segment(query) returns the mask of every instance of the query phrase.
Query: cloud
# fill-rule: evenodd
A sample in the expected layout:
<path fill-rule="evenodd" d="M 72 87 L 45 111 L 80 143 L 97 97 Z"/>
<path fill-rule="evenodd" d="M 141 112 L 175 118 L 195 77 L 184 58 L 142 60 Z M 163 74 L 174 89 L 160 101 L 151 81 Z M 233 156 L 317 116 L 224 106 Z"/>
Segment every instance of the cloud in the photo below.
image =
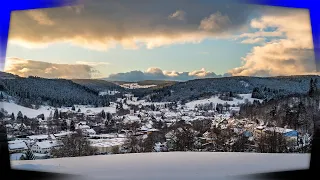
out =
<path fill-rule="evenodd" d="M 39 9 L 34 10 L 16 11 L 12 12 L 9 39 L 9 43 L 16 44 L 30 48 L 46 47 L 51 44 L 56 43 L 68 43 L 86 48 L 102 51 L 117 47 L 119 45 L 126 49 L 138 49 L 144 47 L 150 49 L 175 44 L 194 43 L 198 43 L 208 38 L 224 38 L 229 36 L 234 33 L 239 33 L 245 25 L 253 8 L 248 5 L 229 5 L 228 9 L 224 4 L 208 3 L 186 1 L 180 0 L 174 1 L 164 0 L 160 1 L 154 0 L 146 1 L 142 0 L 138 0 L 134 2 L 129 2 L 125 0 L 116 0 L 106 1 L 92 0 L 86 2 L 81 6 Z M 186 12 L 188 15 L 188 21 L 173 21 L 173 19 L 179 20 L 186 19 Z"/>
<path fill-rule="evenodd" d="M 53 21 L 47 16 L 46 12 L 37 10 L 30 10 L 25 13 L 29 16 L 31 16 L 29 17 L 38 23 L 38 24 L 42 25 L 53 26 L 55 24 L 54 21 Z"/>
<path fill-rule="evenodd" d="M 228 30 L 231 26 L 230 27 L 231 22 L 228 16 L 224 16 L 219 12 L 215 12 L 217 13 L 212 14 L 208 17 L 203 19 L 200 23 L 199 29 L 207 31 L 217 31 Z"/>
<path fill-rule="evenodd" d="M 249 38 L 267 37 L 279 37 L 283 36 L 283 32 L 277 31 L 270 31 L 272 32 L 264 31 L 255 31 L 257 32 L 249 33 L 244 33 L 238 36 L 240 38 L 246 37 Z"/>
<path fill-rule="evenodd" d="M 250 44 L 263 43 L 265 40 L 265 38 L 249 38 L 251 39 L 246 39 L 240 42 L 243 44 Z"/>
<path fill-rule="evenodd" d="M 95 66 L 108 65 L 111 63 L 107 62 L 100 62 L 86 61 L 76 61 L 76 64 L 79 64 L 91 66 Z"/>
<path fill-rule="evenodd" d="M 182 21 L 184 21 L 186 17 L 186 12 L 185 12 L 181 10 L 178 10 L 172 14 L 170 14 L 168 18 L 170 19 L 174 19 Z"/>
<path fill-rule="evenodd" d="M 316 69 L 310 21 L 308 10 L 296 9 L 275 8 L 265 12 L 264 15 L 259 18 L 252 20 L 251 26 L 265 32 L 253 33 L 249 33 L 244 36 L 249 37 L 260 37 L 260 36 L 269 37 L 267 36 L 274 33 L 272 32 L 267 32 L 267 30 L 273 29 L 275 34 L 283 34 L 283 36 L 276 39 L 272 39 L 263 45 L 254 47 L 246 56 L 242 58 L 243 62 L 243 66 L 233 69 L 228 72 L 234 75 L 266 76 L 285 75 L 292 75 L 314 73 Z"/>
<path fill-rule="evenodd" d="M 149 68 L 144 72 L 140 71 L 132 71 L 123 73 L 111 74 L 107 79 L 106 77 L 107 80 L 118 81 L 128 81 L 132 82 L 146 80 L 166 80 L 185 81 L 195 79 L 207 78 L 211 78 L 222 77 L 222 75 L 217 75 L 213 72 L 207 71 L 203 68 L 201 70 L 197 70 L 190 72 L 165 71 L 161 70 L 160 68 L 153 67 Z"/>
<path fill-rule="evenodd" d="M 91 78 L 97 75 L 99 75 L 99 72 L 97 71 L 92 67 L 88 65 L 80 64 L 59 64 L 43 62 L 40 61 L 28 60 L 20 58 L 11 57 L 6 59 L 5 69 L 5 73 L 6 72 L 18 75 L 22 77 L 35 76 L 37 76 L 47 78 L 61 78 L 68 79 L 77 78 L 86 79 Z"/>

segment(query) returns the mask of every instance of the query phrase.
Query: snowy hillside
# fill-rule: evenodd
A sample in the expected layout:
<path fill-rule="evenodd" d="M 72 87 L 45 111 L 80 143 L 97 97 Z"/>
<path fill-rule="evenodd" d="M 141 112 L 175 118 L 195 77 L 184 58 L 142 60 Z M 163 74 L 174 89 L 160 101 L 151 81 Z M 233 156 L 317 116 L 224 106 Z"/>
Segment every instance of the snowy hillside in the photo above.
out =
<path fill-rule="evenodd" d="M 128 84 L 124 84 L 120 85 L 121 87 L 129 89 L 141 89 L 153 87 L 158 86 L 156 85 L 140 85 L 137 83 L 126 83 Z"/>
<path fill-rule="evenodd" d="M 13 113 L 16 115 L 20 110 L 24 116 L 25 115 L 30 118 L 32 118 L 36 117 L 41 114 L 44 114 L 45 117 L 49 117 L 51 111 L 53 113 L 55 109 L 54 107 L 46 106 L 42 106 L 38 109 L 33 109 L 24 107 L 16 104 L 12 102 L 0 102 L 0 108 L 2 108 L 10 114 Z M 83 112 L 85 113 L 87 112 L 98 113 L 102 111 L 103 110 L 106 112 L 115 113 L 116 109 L 112 106 L 108 107 L 100 107 L 96 108 L 88 106 L 79 105 L 75 105 L 76 110 L 80 109 L 82 113 Z M 56 108 L 60 111 L 64 112 L 73 109 L 70 107 L 66 107 L 62 108 Z"/>
<path fill-rule="evenodd" d="M 115 179 L 147 180 L 151 179 L 155 180 L 172 179 L 176 180 L 181 179 L 185 180 L 204 179 L 224 179 L 227 175 L 229 180 L 231 175 L 240 175 L 267 172 L 288 170 L 303 169 L 308 168 L 309 164 L 309 154 L 266 154 L 244 153 L 192 152 L 170 152 L 166 153 L 151 153 L 135 154 L 113 155 L 92 156 L 72 158 L 66 158 L 42 160 L 24 161 L 12 161 L 12 168 L 33 170 L 37 169 L 42 171 L 59 172 L 83 175 L 87 179 Z"/>
<path fill-rule="evenodd" d="M 243 103 L 248 100 L 249 102 L 253 102 L 255 100 L 259 100 L 261 102 L 263 101 L 258 99 L 252 98 L 251 99 L 251 94 L 240 94 L 238 95 L 242 97 L 242 99 L 239 99 L 233 98 L 233 101 L 225 101 L 218 98 L 220 97 L 216 96 L 212 96 L 214 97 L 198 100 L 197 100 L 186 103 L 186 106 L 190 109 L 194 109 L 196 105 L 211 103 L 215 104 L 213 105 L 219 104 L 223 104 L 228 103 L 230 105 L 238 105 Z"/>

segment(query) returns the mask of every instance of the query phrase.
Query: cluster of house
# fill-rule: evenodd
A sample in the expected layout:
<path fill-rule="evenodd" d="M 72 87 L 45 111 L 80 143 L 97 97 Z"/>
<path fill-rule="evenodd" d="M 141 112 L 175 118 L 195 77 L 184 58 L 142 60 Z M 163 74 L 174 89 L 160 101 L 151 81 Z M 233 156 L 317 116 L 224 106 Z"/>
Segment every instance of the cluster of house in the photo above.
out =
<path fill-rule="evenodd" d="M 147 135 L 160 130 L 154 129 L 152 124 L 153 120 L 165 122 L 169 128 L 174 123 L 180 120 L 184 120 L 185 122 L 190 124 L 196 120 L 212 120 L 212 125 L 222 130 L 229 128 L 236 134 L 239 135 L 243 134 L 251 141 L 253 141 L 263 134 L 269 131 L 275 131 L 287 138 L 287 140 L 293 144 L 305 145 L 309 143 L 310 139 L 309 135 L 300 135 L 297 131 L 290 129 L 277 127 L 275 128 L 271 128 L 266 125 L 261 124 L 247 120 L 237 120 L 232 117 L 233 112 L 239 111 L 239 107 L 230 107 L 229 111 L 222 114 L 217 114 L 217 112 L 213 110 L 208 110 L 190 109 L 181 107 L 169 110 L 164 103 L 157 103 L 155 111 L 147 108 L 141 108 L 142 104 L 137 99 L 131 95 L 126 95 L 126 103 L 122 103 L 124 108 L 129 110 L 127 114 L 120 116 L 115 112 L 111 112 L 113 118 L 121 120 L 125 123 L 139 122 L 143 126 L 136 132 L 139 135 Z M 91 127 L 104 126 L 104 122 L 96 122 L 94 120 L 98 113 L 88 110 L 85 112 L 78 112 L 70 111 L 71 117 L 66 119 L 69 126 L 71 120 L 76 119 L 75 129 L 81 130 L 82 134 L 88 138 L 90 145 L 98 149 L 98 153 L 101 154 L 111 153 L 120 150 L 125 143 L 128 133 L 133 133 L 128 130 L 124 130 L 119 133 L 107 134 L 97 134 L 95 130 Z M 12 141 L 9 141 L 9 149 L 12 154 L 17 153 L 21 153 L 29 148 L 32 150 L 36 157 L 42 158 L 50 156 L 50 149 L 61 146 L 63 145 L 58 141 L 71 132 L 61 132 L 47 135 L 39 135 L 27 136 L 24 138 L 18 138 Z M 172 133 L 166 133 L 166 142 L 162 143 L 156 143 L 154 149 L 157 151 L 165 151 L 170 148 L 170 145 L 173 140 Z M 202 144 L 212 143 L 213 140 L 211 132 L 206 132 L 200 137 Z M 31 129 L 23 123 L 21 124 L 7 124 L 7 128 L 9 131 L 21 129 L 21 126 L 27 129 Z M 40 128 L 48 128 L 46 120 L 39 119 L 40 123 Z M 138 110 L 133 110 L 130 106 L 133 105 L 139 107 Z M 86 116 L 85 121 L 81 117 Z M 116 105 L 115 103 L 111 103 L 111 106 Z M 118 99 L 118 102 L 123 100 L 125 99 Z"/>
<path fill-rule="evenodd" d="M 28 136 L 25 138 L 17 138 L 14 140 L 8 141 L 8 146 L 12 161 L 13 160 L 19 160 L 21 156 L 22 156 L 24 152 L 30 149 L 33 153 L 36 159 L 40 159 L 47 158 L 50 156 L 50 152 L 52 148 L 58 148 L 62 146 L 62 145 L 59 140 L 64 137 L 68 135 L 70 132 L 63 132 L 58 134 L 42 135 L 36 135 Z"/>

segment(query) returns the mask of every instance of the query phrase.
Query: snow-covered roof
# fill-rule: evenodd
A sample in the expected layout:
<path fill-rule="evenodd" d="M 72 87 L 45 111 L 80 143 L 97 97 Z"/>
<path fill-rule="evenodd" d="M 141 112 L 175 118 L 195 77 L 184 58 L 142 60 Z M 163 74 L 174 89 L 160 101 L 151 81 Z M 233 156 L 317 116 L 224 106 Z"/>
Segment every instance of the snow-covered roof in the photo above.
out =
<path fill-rule="evenodd" d="M 274 131 L 278 133 L 287 133 L 292 131 L 296 131 L 292 129 L 288 129 L 280 127 L 268 127 L 264 129 L 267 131 Z"/>
<path fill-rule="evenodd" d="M 159 111 L 149 111 L 148 114 L 153 115 L 161 115 L 161 112 Z"/>
<path fill-rule="evenodd" d="M 56 139 L 56 137 L 52 134 L 50 134 L 50 138 L 52 139 Z"/>
<path fill-rule="evenodd" d="M 156 129 L 152 128 L 153 129 L 149 129 L 146 131 L 151 132 L 158 132 L 160 130 Z"/>
<path fill-rule="evenodd" d="M 73 132 L 69 132 L 71 131 L 67 132 L 61 132 L 53 135 L 56 137 L 58 137 L 67 136 L 69 134 L 75 133 Z"/>
<path fill-rule="evenodd" d="M 92 129 L 86 129 L 84 130 L 88 133 L 95 134 L 96 132 Z"/>
<path fill-rule="evenodd" d="M 27 136 L 27 138 L 34 140 L 41 140 L 48 139 L 48 135 L 33 135 L 31 136 Z"/>
<path fill-rule="evenodd" d="M 79 125 L 78 124 L 77 129 L 90 129 L 90 126 L 86 125 Z"/>
<path fill-rule="evenodd" d="M 164 115 L 164 116 L 169 118 L 170 117 L 176 117 L 180 115 L 180 113 L 177 113 L 169 111 L 170 112 L 166 112 Z"/>
<path fill-rule="evenodd" d="M 137 116 L 127 115 L 126 118 L 126 120 L 131 121 L 140 121 L 140 118 Z"/>
<path fill-rule="evenodd" d="M 44 141 L 40 142 L 36 142 L 35 145 L 36 145 L 43 149 L 54 147 L 58 145 L 57 141 Z"/>
<path fill-rule="evenodd" d="M 90 135 L 90 137 L 91 137 L 94 138 L 92 137 L 103 138 L 123 138 L 127 137 L 123 134 L 111 133 L 107 134 L 102 134 Z"/>
<path fill-rule="evenodd" d="M 28 149 L 28 148 L 25 142 L 18 142 L 16 143 L 9 143 L 8 145 L 10 150 L 23 149 L 25 150 Z"/>
<path fill-rule="evenodd" d="M 261 130 L 265 129 L 264 128 L 264 126 L 257 126 L 256 129 Z"/>
<path fill-rule="evenodd" d="M 6 128 L 12 128 L 14 127 L 10 124 L 6 124 L 6 126 L 5 124 Z"/>
<path fill-rule="evenodd" d="M 115 138 L 111 139 L 97 140 L 88 140 L 91 141 L 91 146 L 98 147 L 110 147 L 122 145 L 124 144 L 126 139 L 122 138 Z"/>

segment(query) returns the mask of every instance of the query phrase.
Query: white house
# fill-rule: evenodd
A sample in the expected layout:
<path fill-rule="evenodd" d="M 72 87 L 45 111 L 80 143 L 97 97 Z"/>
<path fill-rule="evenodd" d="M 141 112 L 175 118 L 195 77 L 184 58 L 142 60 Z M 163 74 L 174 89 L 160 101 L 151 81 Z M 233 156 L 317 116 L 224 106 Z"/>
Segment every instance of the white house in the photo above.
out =
<path fill-rule="evenodd" d="M 126 139 L 124 138 L 113 138 L 111 139 L 104 139 L 94 140 L 90 140 L 90 145 L 93 147 L 97 148 L 98 152 L 98 153 L 103 154 L 108 153 L 112 153 L 113 149 L 115 148 L 119 148 L 119 151 L 124 143 L 125 144 Z"/>
<path fill-rule="evenodd" d="M 50 152 L 53 147 L 58 147 L 62 145 L 60 144 L 56 141 L 43 141 L 41 142 L 36 142 L 31 148 L 31 150 L 35 153 L 46 154 L 50 153 Z"/>
<path fill-rule="evenodd" d="M 95 135 L 96 133 L 92 128 L 91 130 L 90 126 L 83 124 L 79 123 L 76 128 L 76 129 L 80 129 L 84 135 L 88 136 L 91 135 Z"/>
<path fill-rule="evenodd" d="M 14 153 L 18 152 L 22 152 L 28 149 L 28 148 L 25 142 L 23 141 L 8 141 L 9 152 Z"/>
<path fill-rule="evenodd" d="M 82 132 L 83 134 L 88 136 L 92 135 L 96 135 L 96 133 L 94 129 L 82 129 Z"/>
<path fill-rule="evenodd" d="M 47 135 L 34 135 L 30 136 L 27 136 L 27 138 L 31 139 L 29 140 L 40 141 L 38 142 L 43 141 L 50 139 L 49 138 L 49 136 Z"/>
<path fill-rule="evenodd" d="M 140 118 L 137 116 L 130 115 L 126 115 L 124 118 L 124 123 L 129 123 L 136 122 L 134 121 L 140 122 Z"/>

